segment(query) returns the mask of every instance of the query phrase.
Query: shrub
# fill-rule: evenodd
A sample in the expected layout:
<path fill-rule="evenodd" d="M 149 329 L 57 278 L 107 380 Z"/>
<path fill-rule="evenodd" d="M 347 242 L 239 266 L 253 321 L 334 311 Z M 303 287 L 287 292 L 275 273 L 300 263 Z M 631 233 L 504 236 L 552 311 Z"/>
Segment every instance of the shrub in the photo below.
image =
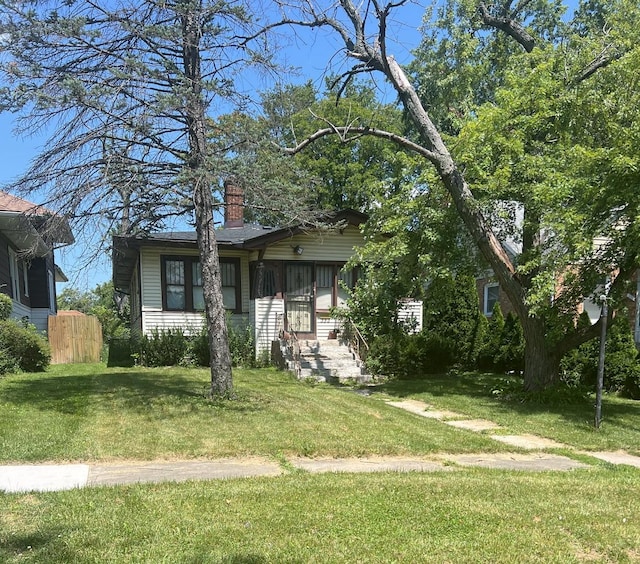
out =
<path fill-rule="evenodd" d="M 0 320 L 0 348 L 4 358 L 0 370 L 18 369 L 28 372 L 43 372 L 48 366 L 51 358 L 48 342 L 39 334 L 34 326 L 21 324 L 15 321 L 8 320 Z"/>
<path fill-rule="evenodd" d="M 487 322 L 487 328 L 485 332 L 483 342 L 481 343 L 476 362 L 477 368 L 484 370 L 493 370 L 495 367 L 495 357 L 500 349 L 501 339 L 505 324 L 505 320 L 498 302 L 496 302 L 493 308 L 491 317 Z"/>
<path fill-rule="evenodd" d="M 13 302 L 11 298 L 7 295 L 3 293 L 0 293 L 0 320 L 7 320 L 9 319 L 13 309 Z"/>
<path fill-rule="evenodd" d="M 187 352 L 187 340 L 181 328 L 173 328 L 175 329 L 152 330 L 151 334 L 142 336 L 139 341 L 139 357 L 140 363 L 146 366 L 173 366 L 181 363 Z"/>
<path fill-rule="evenodd" d="M 475 281 L 473 277 L 460 274 L 455 277 L 444 277 L 434 280 L 428 288 L 424 303 L 424 331 L 430 336 L 427 341 L 429 353 L 433 360 L 433 372 L 448 368 L 442 364 L 449 361 L 449 367 L 453 362 L 469 367 L 474 366 L 479 353 L 486 328 L 486 321 L 480 310 Z"/>
<path fill-rule="evenodd" d="M 255 352 L 255 344 L 253 327 L 249 325 L 236 326 L 230 323 L 228 325 L 229 344 L 232 361 L 233 366 L 255 367 L 256 363 Z"/>
<path fill-rule="evenodd" d="M 370 346 L 366 362 L 367 370 L 373 374 L 387 376 L 393 378 L 401 378 L 405 371 L 402 365 L 402 356 L 401 351 L 403 347 L 403 342 L 407 337 L 403 332 L 397 331 L 390 335 L 386 335 L 375 338 Z"/>
<path fill-rule="evenodd" d="M 372 373 L 402 380 L 418 379 L 424 375 L 445 372 L 448 367 L 455 363 L 455 348 L 450 340 L 437 334 L 418 333 L 409 335 L 397 330 L 393 335 L 379 337 L 371 344 L 367 361 L 367 369 Z"/>
<path fill-rule="evenodd" d="M 606 343 L 603 388 L 608 391 L 619 391 L 623 395 L 633 399 L 640 399 L 640 365 L 638 361 L 638 352 L 636 348 L 630 326 L 627 320 L 627 316 L 624 312 L 620 312 L 611 323 L 608 330 Z M 596 338 L 581 345 L 575 350 L 564 356 L 561 365 L 564 379 L 587 387 L 592 390 L 595 388 L 599 358 L 599 351 L 600 339 Z M 584 313 L 578 323 L 589 323 L 588 317 Z"/>
<path fill-rule="evenodd" d="M 500 342 L 494 358 L 494 365 L 496 370 L 503 372 L 522 372 L 524 369 L 524 358 L 525 344 L 522 327 L 518 318 L 514 314 L 509 313 L 505 320 L 503 329 L 500 338 Z"/>
<path fill-rule="evenodd" d="M 185 335 L 183 330 L 179 328 L 158 330 L 153 330 L 150 335 L 140 337 L 134 347 L 139 363 L 145 366 L 164 366 L 187 365 L 210 366 L 210 354 L 207 328 L 203 327 L 196 335 L 190 336 Z M 236 326 L 229 324 L 228 335 L 232 366 L 256 367 L 254 332 L 251 325 Z"/>

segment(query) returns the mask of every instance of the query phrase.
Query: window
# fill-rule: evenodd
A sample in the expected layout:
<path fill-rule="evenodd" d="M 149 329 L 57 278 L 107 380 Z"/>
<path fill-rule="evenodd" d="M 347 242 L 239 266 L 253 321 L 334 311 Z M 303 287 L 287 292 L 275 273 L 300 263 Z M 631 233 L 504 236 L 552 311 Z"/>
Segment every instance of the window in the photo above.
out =
<path fill-rule="evenodd" d="M 357 278 L 355 270 L 344 270 L 344 264 L 318 264 L 316 267 L 316 310 L 329 310 L 332 306 L 344 307 L 349 296 L 349 290 L 353 289 Z"/>
<path fill-rule="evenodd" d="M 238 269 L 237 262 L 226 261 L 222 258 L 220 262 L 221 272 L 221 278 L 224 308 L 234 311 L 238 311 L 239 299 L 239 286 L 236 282 Z"/>
<path fill-rule="evenodd" d="M 28 272 L 28 264 L 25 262 L 23 262 L 23 293 L 25 297 L 29 297 L 29 291 Z"/>
<path fill-rule="evenodd" d="M 498 302 L 499 298 L 499 284 L 495 283 L 491 283 L 484 286 L 484 314 L 488 316 L 492 315 L 494 306 Z"/>
<path fill-rule="evenodd" d="M 201 265 L 198 257 L 182 257 L 162 256 L 162 275 L 163 309 L 173 311 L 204 311 L 205 307 Z M 230 259 L 222 258 L 220 260 L 223 301 L 225 308 L 235 312 L 240 310 L 241 303 L 240 294 L 239 259 L 234 258 Z"/>
<path fill-rule="evenodd" d="M 185 268 L 185 259 L 166 259 L 164 265 L 165 283 L 164 287 L 165 309 L 172 310 L 183 310 L 187 309 L 187 300 Z"/>
<path fill-rule="evenodd" d="M 334 272 L 334 265 L 316 265 L 316 310 L 329 310 L 333 305 Z"/>
<path fill-rule="evenodd" d="M 20 301 L 20 292 L 19 271 L 17 257 L 16 253 L 13 249 L 9 248 L 9 261 L 10 277 L 12 294 L 12 298 L 16 301 Z"/>

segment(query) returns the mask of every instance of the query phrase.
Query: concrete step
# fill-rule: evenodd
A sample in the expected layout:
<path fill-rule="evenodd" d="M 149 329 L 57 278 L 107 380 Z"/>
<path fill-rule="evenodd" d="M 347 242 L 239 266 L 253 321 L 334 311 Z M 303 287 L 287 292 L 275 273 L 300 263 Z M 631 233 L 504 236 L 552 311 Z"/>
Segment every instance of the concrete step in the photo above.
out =
<path fill-rule="evenodd" d="M 300 352 L 299 377 L 303 379 L 314 379 L 319 381 L 336 382 L 344 382 L 348 381 L 367 382 L 371 380 L 370 376 L 365 374 L 361 363 L 347 345 L 338 340 L 317 341 L 303 340 L 298 343 Z M 288 366 L 289 370 L 296 370 L 296 363 L 289 359 Z"/>

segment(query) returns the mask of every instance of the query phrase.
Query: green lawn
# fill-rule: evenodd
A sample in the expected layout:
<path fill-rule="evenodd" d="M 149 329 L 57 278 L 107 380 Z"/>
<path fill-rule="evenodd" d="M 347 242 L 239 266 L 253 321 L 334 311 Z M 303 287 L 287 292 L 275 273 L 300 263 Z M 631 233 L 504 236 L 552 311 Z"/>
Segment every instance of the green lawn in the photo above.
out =
<path fill-rule="evenodd" d="M 623 399 L 613 394 L 604 394 L 602 411 L 603 421 L 599 430 L 594 429 L 595 397 L 575 402 L 555 402 L 550 405 L 516 400 L 508 401 L 499 399 L 492 391 L 504 385 L 504 377 L 488 374 L 464 373 L 447 375 L 429 376 L 422 380 L 403 382 L 394 381 L 379 387 L 380 392 L 394 398 L 408 398 L 421 400 L 438 408 L 454 411 L 472 418 L 482 418 L 492 420 L 505 428 L 502 433 L 515 434 L 532 433 L 555 440 L 581 450 L 625 450 L 632 454 L 640 454 L 640 401 Z"/>
<path fill-rule="evenodd" d="M 212 403 L 203 396 L 209 375 L 207 370 L 177 368 L 157 369 L 113 369 L 98 365 L 53 366 L 47 373 L 12 375 L 0 380 L 0 462 L 144 460 L 225 457 L 259 455 L 277 458 L 289 455 L 338 457 L 372 455 L 419 455 L 437 452 L 470 452 L 507 450 L 503 446 L 483 436 L 451 428 L 438 422 L 421 419 L 387 405 L 380 399 L 362 397 L 352 392 L 325 385 L 311 385 L 298 382 L 287 373 L 270 370 L 237 370 L 233 373 L 240 400 Z"/>
<path fill-rule="evenodd" d="M 567 472 L 520 472 L 459 468 L 449 473 L 313 474 L 288 470 L 281 477 L 93 488 L 63 492 L 0 495 L 0 562 L 68 563 L 111 562 L 263 563 L 300 562 L 640 562 L 640 469 L 593 462 L 592 468 Z M 472 452 L 513 450 L 480 434 L 464 431 L 387 406 L 385 398 L 416 398 L 470 416 L 492 419 L 505 426 L 504 433 L 533 432 L 563 441 L 576 448 L 637 449 L 640 442 L 640 404 L 607 396 L 604 408 L 605 424 L 601 432 L 591 430 L 591 402 L 554 407 L 500 402 L 490 392 L 499 381 L 495 376 L 434 377 L 421 382 L 385 384 L 367 398 L 346 389 L 297 382 L 287 374 L 270 370 L 234 371 L 239 401 L 209 402 L 203 397 L 209 373 L 193 369 L 106 369 L 103 365 L 58 366 L 41 375 L 16 375 L 0 379 L 0 453 L 2 463 L 14 462 L 194 458 L 260 455 L 282 460 L 283 456 L 427 455 L 442 452 Z"/>
<path fill-rule="evenodd" d="M 9 563 L 132 562 L 227 563 L 340 562 L 474 562 L 638 562 L 640 558 L 640 505 L 638 499 L 640 472 L 619 468 L 550 474 L 466 470 L 457 472 L 426 474 L 289 475 L 276 478 L 104 488 L 34 495 L 0 496 L 0 561 Z"/>

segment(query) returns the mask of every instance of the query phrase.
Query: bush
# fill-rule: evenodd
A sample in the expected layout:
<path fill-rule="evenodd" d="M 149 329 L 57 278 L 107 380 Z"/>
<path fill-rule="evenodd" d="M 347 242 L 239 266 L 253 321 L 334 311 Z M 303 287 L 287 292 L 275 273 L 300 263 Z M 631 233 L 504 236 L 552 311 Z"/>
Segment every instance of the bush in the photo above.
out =
<path fill-rule="evenodd" d="M 431 372 L 445 370 L 454 363 L 469 367 L 474 367 L 486 332 L 487 322 L 480 311 L 478 298 L 474 277 L 459 274 L 455 277 L 445 277 L 434 280 L 428 288 L 424 303 L 424 331 L 429 335 L 426 344 L 433 363 Z"/>
<path fill-rule="evenodd" d="M 421 333 L 409 335 L 399 331 L 390 336 L 382 336 L 378 338 L 371 344 L 366 364 L 369 371 L 375 374 L 403 380 L 420 379 L 425 374 L 432 374 L 445 372 L 456 361 L 455 346 L 451 340 L 436 334 Z"/>
<path fill-rule="evenodd" d="M 255 348 L 254 331 L 251 325 L 236 326 L 230 323 L 228 325 L 229 344 L 232 361 L 232 366 L 255 367 L 256 365 Z"/>
<path fill-rule="evenodd" d="M 185 357 L 188 349 L 187 340 L 181 328 L 174 329 L 152 330 L 150 335 L 145 335 L 141 337 L 138 343 L 139 353 L 139 360 L 142 365 L 151 367 L 162 366 L 170 366 L 179 365 Z"/>
<path fill-rule="evenodd" d="M 11 298 L 7 295 L 3 293 L 0 293 L 0 321 L 7 320 L 10 318 L 13 308 L 13 302 Z"/>
<path fill-rule="evenodd" d="M 522 327 L 518 318 L 514 314 L 509 313 L 505 320 L 503 329 L 500 338 L 500 342 L 493 361 L 495 369 L 502 372 L 520 372 L 524 371 L 524 360 L 525 344 Z"/>
<path fill-rule="evenodd" d="M 382 336 L 374 339 L 370 346 L 366 362 L 367 370 L 373 374 L 387 376 L 393 378 L 402 378 L 406 371 L 402 364 L 403 357 L 401 353 L 403 346 L 401 342 L 408 337 L 403 332 L 397 331 L 393 333 L 395 334 Z"/>
<path fill-rule="evenodd" d="M 134 346 L 136 350 L 139 363 L 145 366 L 168 366 L 183 365 L 210 366 L 210 353 L 207 327 L 203 327 L 196 335 L 186 336 L 181 328 L 158 330 L 153 330 L 150 335 L 141 337 Z M 237 327 L 229 323 L 228 335 L 232 366 L 256 367 L 254 332 L 252 326 L 248 325 Z"/>
<path fill-rule="evenodd" d="M 9 319 L 0 321 L 0 353 L 4 359 L 0 365 L 0 371 L 13 371 L 17 368 L 26 372 L 42 372 L 49 366 L 51 356 L 48 342 L 39 334 L 33 325 L 25 325 Z"/>
<path fill-rule="evenodd" d="M 606 391 L 618 391 L 623 395 L 632 399 L 640 399 L 640 365 L 638 361 L 638 354 L 626 313 L 620 311 L 610 325 L 607 334 L 605 353 L 604 378 L 603 386 Z M 575 350 L 564 356 L 561 365 L 563 379 L 587 387 L 591 390 L 595 389 L 599 359 L 599 351 L 600 339 L 596 338 L 581 345 Z M 584 313 L 578 323 L 590 323 Z"/>

